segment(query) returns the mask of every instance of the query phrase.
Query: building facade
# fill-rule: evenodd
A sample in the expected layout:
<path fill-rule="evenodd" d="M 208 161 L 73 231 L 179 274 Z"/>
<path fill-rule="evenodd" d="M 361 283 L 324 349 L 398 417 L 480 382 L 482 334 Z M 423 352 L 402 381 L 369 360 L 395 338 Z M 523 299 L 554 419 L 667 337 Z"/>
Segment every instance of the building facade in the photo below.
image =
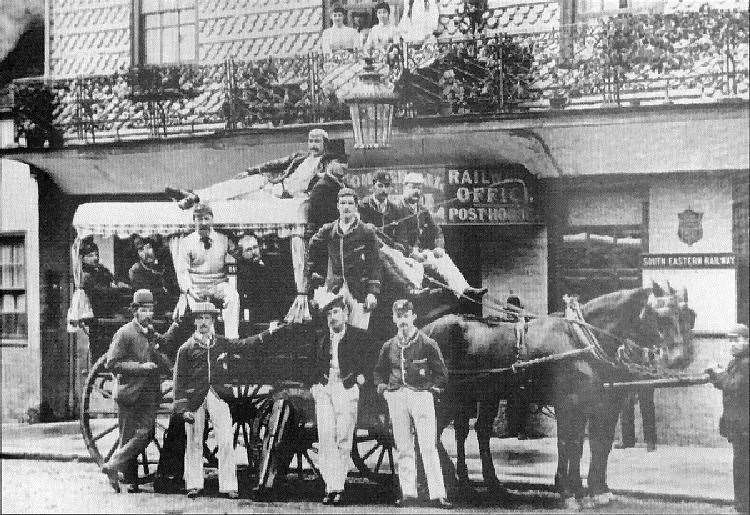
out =
<path fill-rule="evenodd" d="M 51 124 L 40 146 L 30 130 L 18 132 L 29 148 L 5 150 L 8 165 L 26 188 L 5 198 L 27 198 L 36 218 L 15 214 L 25 228 L 2 224 L 12 245 L 18 231 L 37 232 L 38 251 L 24 239 L 26 260 L 33 251 L 40 262 L 27 281 L 28 333 L 16 359 L 36 360 L 40 372 L 53 369 L 36 348 L 52 348 L 65 377 L 38 380 L 30 406 L 47 398 L 57 418 L 72 414 L 88 364 L 78 343 L 64 334 L 64 316 L 71 293 L 68 248 L 74 237 L 70 228 L 75 206 L 88 200 L 161 199 L 164 185 L 197 188 L 229 178 L 246 167 L 302 149 L 310 124 L 321 125 L 347 148 L 354 187 L 366 192 L 376 170 L 389 169 L 399 185 L 406 171 L 421 171 L 427 178 L 427 199 L 442 227 L 444 244 L 472 284 L 488 286 L 488 295 L 503 301 L 513 289 L 533 313 L 559 311 L 563 293 L 578 293 L 584 301 L 610 291 L 659 283 L 687 289 L 699 334 L 721 334 L 732 322 L 748 320 L 748 11 L 742 2 L 715 0 L 707 4 L 673 0 L 661 2 L 528 2 L 439 0 L 437 38 L 418 45 L 400 45 L 374 57 L 377 70 L 394 80 L 399 95 L 391 149 L 382 152 L 354 150 L 349 114 L 343 100 L 362 68 L 361 54 L 344 52 L 324 56 L 318 48 L 321 31 L 330 24 L 331 2 L 318 0 L 48 0 L 46 11 L 46 76 L 17 82 L 17 98 L 34 99 L 39 84 L 52 93 Z M 375 2 L 347 2 L 349 21 L 359 23 L 365 36 Z M 45 278 L 60 291 L 60 304 L 47 310 Z M 395 22 L 404 14 L 404 1 L 391 2 Z M 114 246 L 107 265 L 116 269 Z"/>

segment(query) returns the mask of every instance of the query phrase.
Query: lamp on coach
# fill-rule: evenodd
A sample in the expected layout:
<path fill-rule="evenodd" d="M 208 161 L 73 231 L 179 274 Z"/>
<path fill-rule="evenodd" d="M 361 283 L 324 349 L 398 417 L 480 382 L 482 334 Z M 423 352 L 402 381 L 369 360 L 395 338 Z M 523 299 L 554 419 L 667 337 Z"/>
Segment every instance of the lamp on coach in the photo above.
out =
<path fill-rule="evenodd" d="M 396 102 L 396 96 L 392 87 L 374 67 L 372 58 L 364 58 L 365 66 L 351 92 L 346 96 L 345 101 L 349 106 L 355 142 L 354 149 L 362 149 L 389 148 L 390 142 L 394 106 Z"/>

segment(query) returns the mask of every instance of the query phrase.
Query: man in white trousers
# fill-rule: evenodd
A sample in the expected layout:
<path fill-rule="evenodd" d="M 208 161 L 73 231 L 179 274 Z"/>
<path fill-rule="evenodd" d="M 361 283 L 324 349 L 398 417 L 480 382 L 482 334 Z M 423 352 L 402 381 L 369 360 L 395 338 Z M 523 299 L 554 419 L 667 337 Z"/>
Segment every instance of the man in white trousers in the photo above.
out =
<path fill-rule="evenodd" d="M 238 250 L 236 244 L 225 235 L 214 230 L 213 225 L 213 212 L 210 207 L 204 204 L 200 204 L 194 207 L 193 216 L 195 231 L 186 236 L 180 243 L 175 265 L 178 283 L 182 294 L 177 310 L 182 315 L 185 311 L 184 298 L 192 311 L 196 303 L 214 298 L 220 300 L 223 304 L 222 316 L 224 323 L 224 333 L 227 338 L 238 338 L 240 300 L 236 288 L 229 282 L 225 268 L 227 255 L 234 256 Z"/>
<path fill-rule="evenodd" d="M 185 421 L 186 441 L 184 476 L 188 497 L 193 498 L 199 496 L 204 486 L 203 461 L 203 434 L 206 415 L 211 419 L 218 446 L 219 491 L 230 498 L 238 498 L 238 486 L 233 445 L 233 433 L 231 413 L 227 400 L 234 398 L 226 360 L 237 354 L 246 353 L 262 344 L 262 335 L 239 340 L 231 340 L 214 334 L 214 318 L 219 311 L 211 302 L 197 302 L 192 310 L 196 331 L 178 350 L 174 373 L 174 412 L 182 415 Z"/>
<path fill-rule="evenodd" d="M 327 320 L 328 330 L 317 346 L 313 384 L 311 391 L 315 402 L 319 447 L 319 469 L 325 484 L 325 493 L 322 504 L 338 506 L 346 502 L 343 498 L 346 478 L 351 465 L 350 456 L 357 417 L 360 387 L 366 383 L 367 357 L 371 355 L 375 344 L 367 332 L 348 324 L 349 310 L 345 299 L 340 295 L 333 298 L 324 308 Z"/>
<path fill-rule="evenodd" d="M 428 486 L 430 500 L 433 507 L 448 509 L 453 506 L 447 500 L 436 443 L 437 434 L 433 395 L 446 385 L 448 374 L 441 352 L 436 342 L 414 326 L 416 315 L 410 300 L 403 299 L 393 302 L 393 320 L 398 329 L 398 334 L 383 344 L 374 373 L 374 380 L 379 394 L 383 394 L 387 402 L 395 441 L 401 496 L 396 502 L 397 507 L 414 506 L 417 502 L 416 462 L 414 440 L 416 432 Z"/>

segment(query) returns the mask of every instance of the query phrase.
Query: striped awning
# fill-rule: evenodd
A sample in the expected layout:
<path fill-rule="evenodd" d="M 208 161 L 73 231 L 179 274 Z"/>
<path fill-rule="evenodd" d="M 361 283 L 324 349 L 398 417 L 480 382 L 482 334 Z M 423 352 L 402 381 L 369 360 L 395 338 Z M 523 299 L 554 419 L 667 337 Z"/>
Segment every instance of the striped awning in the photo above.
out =
<path fill-rule="evenodd" d="M 194 229 L 191 210 L 181 210 L 175 202 L 95 202 L 80 205 L 74 214 L 73 225 L 79 238 L 94 235 L 105 237 L 114 236 L 126 238 L 134 234 L 143 236 L 157 234 L 166 236 L 190 232 Z M 215 228 L 240 232 L 251 232 L 258 236 L 274 234 L 280 237 L 302 236 L 305 229 L 305 219 L 302 198 L 280 199 L 269 195 L 264 194 L 255 196 L 252 200 L 237 200 L 212 203 Z"/>

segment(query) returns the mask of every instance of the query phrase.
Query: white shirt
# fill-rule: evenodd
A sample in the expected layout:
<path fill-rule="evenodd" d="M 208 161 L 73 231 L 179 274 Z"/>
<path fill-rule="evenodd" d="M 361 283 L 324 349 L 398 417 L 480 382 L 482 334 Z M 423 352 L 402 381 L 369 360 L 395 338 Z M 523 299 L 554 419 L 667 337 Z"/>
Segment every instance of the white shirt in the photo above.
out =
<path fill-rule="evenodd" d="M 339 345 L 345 333 L 345 327 L 339 332 L 330 331 L 330 336 L 331 344 L 330 348 L 331 354 L 329 374 L 329 381 L 341 381 L 339 359 L 338 360 L 339 350 Z"/>
<path fill-rule="evenodd" d="M 371 28 L 365 45 L 365 49 L 374 48 L 383 48 L 392 43 L 397 43 L 400 38 L 400 32 L 396 26 L 389 24 L 385 25 L 377 24 Z"/>
<path fill-rule="evenodd" d="M 284 187 L 291 195 L 298 195 L 304 193 L 313 177 L 316 175 L 321 158 L 321 156 L 316 156 L 310 155 L 303 160 L 292 174 L 284 180 Z"/>
<path fill-rule="evenodd" d="M 225 263 L 227 253 L 233 246 L 226 235 L 216 232 L 212 228 L 209 233 L 211 244 L 210 248 L 206 249 L 197 230 L 192 232 L 180 242 L 177 259 L 175 265 L 179 286 L 182 291 L 186 291 L 195 286 L 210 284 L 215 284 L 226 281 Z"/>
<path fill-rule="evenodd" d="M 324 30 L 321 37 L 321 47 L 324 52 L 330 52 L 342 49 L 359 49 L 361 46 L 361 39 L 357 30 L 350 27 L 346 27 L 338 28 L 334 26 Z"/>

